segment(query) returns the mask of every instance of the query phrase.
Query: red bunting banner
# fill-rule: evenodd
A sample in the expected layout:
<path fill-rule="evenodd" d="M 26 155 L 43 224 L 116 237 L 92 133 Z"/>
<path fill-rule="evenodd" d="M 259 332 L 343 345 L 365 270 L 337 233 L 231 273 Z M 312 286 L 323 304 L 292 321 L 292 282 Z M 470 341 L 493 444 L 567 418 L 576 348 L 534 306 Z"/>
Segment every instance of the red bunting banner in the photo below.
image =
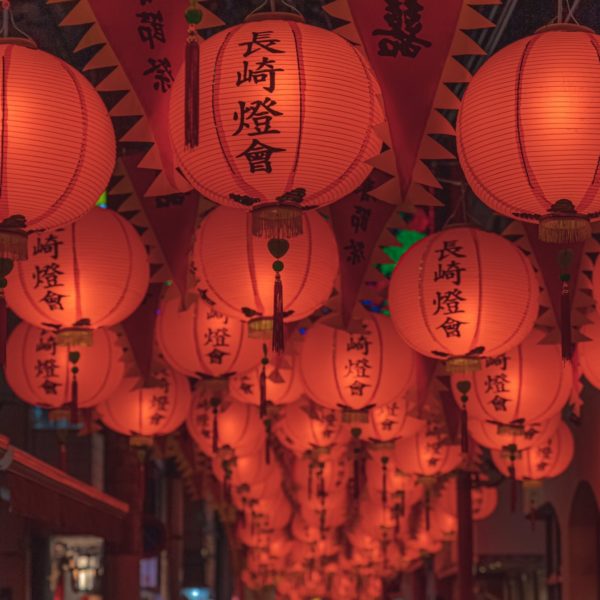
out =
<path fill-rule="evenodd" d="M 446 62 L 449 55 L 463 5 L 462 0 L 373 0 L 348 0 L 354 23 L 359 32 L 363 46 L 380 83 L 390 129 L 402 194 L 405 198 L 410 184 L 418 153 Z"/>

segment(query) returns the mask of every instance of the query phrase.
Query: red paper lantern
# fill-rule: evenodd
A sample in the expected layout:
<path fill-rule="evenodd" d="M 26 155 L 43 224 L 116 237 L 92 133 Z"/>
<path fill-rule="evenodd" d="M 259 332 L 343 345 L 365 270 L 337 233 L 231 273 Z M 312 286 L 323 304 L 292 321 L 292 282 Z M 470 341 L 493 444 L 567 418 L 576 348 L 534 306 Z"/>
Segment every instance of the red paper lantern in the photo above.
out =
<path fill-rule="evenodd" d="M 245 513 L 247 521 L 251 523 L 251 526 L 266 529 L 282 529 L 287 526 L 292 516 L 292 507 L 288 499 L 282 492 L 277 496 L 270 498 L 261 498 L 253 504 L 251 509 L 246 509 Z"/>
<path fill-rule="evenodd" d="M 481 371 L 463 375 L 453 374 L 451 386 L 455 400 L 460 407 L 463 403 L 462 395 L 457 386 L 460 381 L 468 381 L 471 386 L 466 396 L 467 400 L 465 406 L 470 418 L 485 420 L 507 424 L 523 419 L 530 422 L 546 420 L 560 412 L 569 398 L 572 386 L 572 366 L 563 362 L 560 345 L 545 345 L 540 343 L 543 333 L 536 329 L 524 342 L 515 348 L 496 357 L 483 360 Z"/>
<path fill-rule="evenodd" d="M 58 408 L 73 401 L 73 368 L 78 369 L 75 378 L 77 382 L 77 404 L 79 408 L 89 408 L 95 406 L 114 394 L 121 385 L 125 372 L 122 349 L 114 332 L 103 328 L 95 331 L 94 346 L 81 348 L 76 362 L 69 361 L 69 348 L 57 345 L 55 332 L 42 330 L 22 322 L 13 331 L 8 340 L 5 373 L 8 384 L 16 395 L 24 401 L 45 408 Z"/>
<path fill-rule="evenodd" d="M 538 315 L 539 303 L 539 284 L 529 261 L 519 248 L 501 236 L 470 227 L 451 227 L 427 237 L 413 246 L 400 258 L 392 277 L 389 293 L 389 303 L 394 325 L 407 344 L 422 354 L 435 358 L 446 358 L 450 370 L 477 369 L 479 356 L 497 356 L 520 344 L 531 330 Z"/>
<path fill-rule="evenodd" d="M 415 477 L 402 471 L 394 459 L 392 450 L 389 457 L 387 452 L 383 453 L 371 452 L 371 458 L 366 463 L 366 491 L 372 502 L 385 503 L 391 505 L 398 503 L 404 506 L 404 512 L 408 513 L 410 507 L 421 499 L 423 492 L 423 488 L 417 485 Z"/>
<path fill-rule="evenodd" d="M 480 445 L 493 450 L 500 450 L 507 447 L 511 447 L 518 451 L 524 450 L 536 444 L 542 439 L 549 437 L 555 432 L 560 422 L 560 416 L 556 416 L 548 420 L 539 422 L 516 422 L 509 425 L 473 419 L 469 421 L 468 428 L 470 436 Z"/>
<path fill-rule="evenodd" d="M 433 477 L 446 474 L 458 467 L 462 459 L 460 446 L 450 444 L 447 438 L 447 434 L 439 424 L 432 422 L 428 422 L 425 430 L 410 438 L 403 439 L 396 442 L 394 455 L 395 465 L 405 473 L 426 477 Z"/>
<path fill-rule="evenodd" d="M 406 406 L 404 395 L 413 379 L 417 357 L 395 332 L 388 318 L 375 314 L 365 314 L 358 331 L 348 332 L 320 324 L 313 325 L 305 336 L 300 357 L 301 372 L 311 399 L 328 408 L 342 408 L 357 411 L 375 405 L 397 404 L 399 417 L 403 419 Z"/>
<path fill-rule="evenodd" d="M 283 482 L 283 474 L 281 468 L 271 463 L 269 472 L 267 477 L 258 481 L 255 480 L 251 482 L 245 481 L 239 484 L 232 482 L 231 489 L 231 496 L 233 504 L 240 510 L 252 504 L 257 500 L 261 498 L 274 497 L 280 493 Z M 267 464 L 263 456 L 260 452 L 254 455 L 249 455 L 237 458 L 236 462 L 243 458 L 253 457 L 260 461 L 263 465 Z"/>
<path fill-rule="evenodd" d="M 354 46 L 332 32 L 286 18 L 286 14 L 277 13 L 265 21 L 244 23 L 216 34 L 202 44 L 199 68 L 199 143 L 186 140 L 185 113 L 186 105 L 184 77 L 178 77 L 173 87 L 169 123 L 175 158 L 189 182 L 206 197 L 218 203 L 255 212 L 261 209 L 256 231 L 273 230 L 292 234 L 297 231 L 297 222 L 290 222 L 300 209 L 313 208 L 332 203 L 356 189 L 373 168 L 365 162 L 379 153 L 381 144 L 373 128 L 384 120 L 377 83 L 366 60 Z"/>
<path fill-rule="evenodd" d="M 7 305 L 23 320 L 38 327 L 58 329 L 61 343 L 90 343 L 91 330 L 117 324 L 133 313 L 145 297 L 149 281 L 149 264 L 144 244 L 132 225 L 114 211 L 95 208 L 79 220 L 66 227 L 29 236 L 29 258 L 16 264 L 8 279 L 10 284 L 6 289 Z"/>
<path fill-rule="evenodd" d="M 340 411 L 324 408 L 305 399 L 283 407 L 273 429 L 275 435 L 282 444 L 298 456 L 310 451 L 316 451 L 320 453 L 321 460 L 327 460 L 332 447 L 346 443 L 349 437 L 347 430 L 343 426 Z"/>
<path fill-rule="evenodd" d="M 132 389 L 130 380 L 100 405 L 97 409 L 101 419 L 106 426 L 120 433 L 147 437 L 167 435 L 176 430 L 184 421 L 189 411 L 191 400 L 191 394 L 188 381 L 184 376 L 168 368 L 154 369 L 151 374 L 152 386 L 142 387 L 141 382 Z"/>
<path fill-rule="evenodd" d="M 209 395 L 201 393 L 195 395 L 187 421 L 187 427 L 190 434 L 202 452 L 210 456 L 226 450 L 233 451 L 234 455 L 238 457 L 255 453 L 263 446 L 265 440 L 264 429 L 258 411 L 254 406 L 229 400 L 215 404 Z"/>
<path fill-rule="evenodd" d="M 532 36 L 514 42 L 492 56 L 474 76 L 465 93 L 458 119 L 457 140 L 460 162 L 470 185 L 482 201 L 496 211 L 513 218 L 540 223 L 540 238 L 546 241 L 574 241 L 590 237 L 589 219 L 597 219 L 600 208 L 600 188 L 597 184 L 597 141 L 600 130 L 600 107 L 597 102 L 600 92 L 600 69 L 597 50 L 600 39 L 592 30 L 572 24 L 561 23 L 542 28 Z"/>
<path fill-rule="evenodd" d="M 251 327 L 260 329 L 271 325 L 274 312 L 273 269 L 274 257 L 269 249 L 267 240 L 252 237 L 250 217 L 244 212 L 221 207 L 213 210 L 204 218 L 196 234 L 193 258 L 202 294 L 215 303 L 215 308 L 228 315 L 243 320 L 251 319 Z M 303 233 L 289 241 L 289 248 L 284 257 L 284 269 L 279 273 L 283 289 L 283 315 L 286 322 L 297 321 L 310 315 L 327 301 L 331 293 L 339 265 L 336 241 L 330 226 L 318 213 L 303 213 Z"/>
<path fill-rule="evenodd" d="M 241 371 L 246 371 L 259 363 L 262 355 L 262 344 L 260 340 L 249 337 L 247 324 L 232 317 L 222 314 L 211 305 L 200 299 L 196 299 L 186 310 L 182 310 L 180 297 L 175 289 L 171 287 L 161 303 L 158 317 L 156 321 L 156 339 L 160 350 L 165 360 L 171 367 L 184 374 L 191 377 L 207 376 L 213 378 L 223 377 Z"/>
<path fill-rule="evenodd" d="M 498 503 L 498 488 L 482 485 L 477 487 L 473 486 L 471 490 L 472 515 L 474 520 L 478 521 L 483 520 L 491 516 L 496 510 Z M 435 503 L 436 509 L 454 516 L 458 516 L 457 499 L 456 479 L 453 478 L 447 482 Z"/>
<path fill-rule="evenodd" d="M 277 406 L 291 403 L 296 401 L 304 394 L 304 386 L 300 375 L 297 358 L 292 355 L 279 356 L 275 355 L 265 369 L 266 385 L 266 401 L 271 404 Z M 229 392 L 232 398 L 238 401 L 260 406 L 261 402 L 260 382 L 262 367 L 257 367 L 252 370 L 237 374 L 229 380 Z"/>
<path fill-rule="evenodd" d="M 597 312 L 593 311 L 587 315 L 591 322 L 584 325 L 581 329 L 581 334 L 587 337 L 591 341 L 582 341 L 577 344 L 577 355 L 581 370 L 586 379 L 596 388 L 600 390 L 600 319 Z M 594 286 L 594 296 L 596 299 L 597 306 L 600 306 L 598 302 L 600 298 L 600 274 L 595 273 L 593 280 Z"/>
<path fill-rule="evenodd" d="M 36 49 L 34 44 L 20 40 L 14 44 L 4 40 L 0 47 L 0 55 L 5 66 L 1 95 L 3 130 L 2 184 L 0 188 L 0 256 L 13 259 L 25 259 L 27 247 L 24 232 L 55 228 L 74 221 L 92 208 L 105 189 L 113 170 L 116 154 L 114 130 L 107 111 L 100 97 L 91 84 L 75 69 L 55 56 Z"/>
<path fill-rule="evenodd" d="M 362 429 L 362 437 L 378 442 L 387 442 L 402 438 L 414 436 L 425 428 L 426 422 L 408 415 L 399 402 L 392 402 L 392 403 L 375 407 L 369 411 L 369 419 L 367 424 Z"/>
<path fill-rule="evenodd" d="M 539 438 L 536 444 L 514 455 L 508 452 L 496 450 L 492 450 L 492 460 L 501 473 L 508 477 L 511 477 L 511 470 L 514 465 L 514 477 L 521 481 L 546 479 L 559 476 L 568 468 L 574 456 L 575 449 L 573 436 L 567 425 L 561 422 L 553 434 Z"/>
<path fill-rule="evenodd" d="M 297 492 L 306 492 L 310 498 L 319 499 L 323 494 L 334 495 L 341 490 L 346 490 L 350 473 L 350 465 L 345 452 L 337 452 L 335 458 L 323 461 L 318 458 L 295 458 L 291 472 L 291 478 Z"/>

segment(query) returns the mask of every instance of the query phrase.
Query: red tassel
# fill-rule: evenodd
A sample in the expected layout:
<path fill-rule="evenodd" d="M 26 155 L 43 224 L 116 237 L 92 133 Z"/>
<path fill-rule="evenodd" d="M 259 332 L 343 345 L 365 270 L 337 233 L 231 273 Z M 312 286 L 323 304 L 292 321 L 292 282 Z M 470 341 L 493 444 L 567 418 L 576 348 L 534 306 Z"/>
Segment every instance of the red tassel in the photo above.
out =
<path fill-rule="evenodd" d="M 511 458 L 511 463 L 509 467 L 509 473 L 511 482 L 510 497 L 510 508 L 512 513 L 516 512 L 517 498 L 517 483 L 515 475 L 515 470 L 514 463 Z"/>
<path fill-rule="evenodd" d="M 200 77 L 200 47 L 198 38 L 193 27 L 191 25 L 189 29 L 185 54 L 185 143 L 187 147 L 194 148 L 198 146 L 199 142 L 199 113 L 200 91 L 199 87 Z"/>
<path fill-rule="evenodd" d="M 382 504 L 384 508 L 387 506 L 387 469 L 388 457 L 381 457 L 382 469 Z"/>
<path fill-rule="evenodd" d="M 568 280 L 563 280 L 561 294 L 561 340 L 562 356 L 564 360 L 571 360 L 572 356 L 572 350 L 573 346 L 572 341 L 571 314 L 571 303 L 570 286 Z"/>
<path fill-rule="evenodd" d="M 353 463 L 354 473 L 354 499 L 358 501 L 360 494 L 360 451 L 357 447 L 354 452 L 354 459 Z"/>
<path fill-rule="evenodd" d="M 283 288 L 281 278 L 279 273 L 277 273 L 275 278 L 274 291 L 274 305 L 273 322 L 272 345 L 273 352 L 282 353 L 284 350 L 284 325 L 283 302 Z"/>
<path fill-rule="evenodd" d="M 266 344 L 263 344 L 263 357 L 261 361 L 262 367 L 259 379 L 260 395 L 260 414 L 261 418 L 265 417 L 267 413 L 267 395 L 266 372 L 266 367 L 268 364 L 267 349 Z"/>
<path fill-rule="evenodd" d="M 270 419 L 265 420 L 266 435 L 265 452 L 265 457 L 266 463 L 268 466 L 271 462 L 271 423 Z"/>
<path fill-rule="evenodd" d="M 312 499 L 313 489 L 313 476 L 314 464 L 312 461 L 309 463 L 308 470 L 307 493 L 309 499 Z"/>
<path fill-rule="evenodd" d="M 464 403 L 461 412 L 461 449 L 463 454 L 468 454 L 469 450 L 469 444 L 468 421 L 468 414 Z"/>
<path fill-rule="evenodd" d="M 219 448 L 219 441 L 218 420 L 218 416 L 219 400 L 214 398 L 212 402 L 213 408 L 213 424 L 212 447 L 213 453 L 217 453 Z"/>
<path fill-rule="evenodd" d="M 71 371 L 72 376 L 71 383 L 71 401 L 70 405 L 71 409 L 71 417 L 70 415 L 71 424 L 79 424 L 78 391 L 78 382 L 77 378 L 78 370 L 77 363 L 80 357 L 80 353 L 78 352 L 69 351 L 68 357 L 71 364 L 72 364 Z"/>
<path fill-rule="evenodd" d="M 431 523 L 430 522 L 430 511 L 431 505 L 430 492 L 428 488 L 426 488 L 425 493 L 425 520 L 426 530 L 429 531 Z"/>
<path fill-rule="evenodd" d="M 324 469 L 324 463 L 320 462 L 318 465 L 318 479 L 317 494 L 320 499 L 322 507 L 324 505 L 326 496 L 325 483 L 323 475 Z"/>

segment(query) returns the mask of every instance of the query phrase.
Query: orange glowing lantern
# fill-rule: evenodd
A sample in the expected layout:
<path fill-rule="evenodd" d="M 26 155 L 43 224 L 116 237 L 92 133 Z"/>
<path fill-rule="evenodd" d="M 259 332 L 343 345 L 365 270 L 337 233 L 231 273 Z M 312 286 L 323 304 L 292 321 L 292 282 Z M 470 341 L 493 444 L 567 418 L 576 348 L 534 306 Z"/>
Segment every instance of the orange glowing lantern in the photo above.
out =
<path fill-rule="evenodd" d="M 350 464 L 344 452 L 335 452 L 335 458 L 326 461 L 321 460 L 322 456 L 315 458 L 296 458 L 291 471 L 291 478 L 294 485 L 299 491 L 305 491 L 309 497 L 319 497 L 324 494 L 329 495 L 334 494 L 340 490 L 345 490 L 349 481 Z"/>
<path fill-rule="evenodd" d="M 204 218 L 196 234 L 193 257 L 195 267 L 202 293 L 214 303 L 216 308 L 225 314 L 243 320 L 250 320 L 250 326 L 254 331 L 272 327 L 275 314 L 273 284 L 274 256 L 267 241 L 252 236 L 248 213 L 221 207 L 213 210 Z M 286 243 L 287 250 L 279 256 L 285 255 L 285 268 L 277 273 L 283 288 L 282 316 L 286 322 L 296 321 L 310 315 L 329 299 L 338 270 L 338 255 L 336 241 L 330 226 L 318 213 L 303 213 L 303 233 Z"/>
<path fill-rule="evenodd" d="M 536 422 L 517 421 L 509 424 L 505 424 L 472 419 L 469 423 L 468 428 L 470 436 L 480 445 L 493 450 L 499 450 L 509 447 L 519 452 L 537 444 L 541 440 L 550 436 L 555 432 L 560 422 L 560 414 L 546 421 Z"/>
<path fill-rule="evenodd" d="M 377 314 L 366 314 L 362 320 L 359 332 L 349 332 L 318 324 L 311 327 L 304 339 L 300 358 L 301 372 L 311 399 L 328 408 L 343 409 L 349 414 L 353 411 L 361 411 L 375 405 L 389 405 L 395 402 L 397 418 L 404 418 L 406 407 L 404 395 L 413 379 L 416 363 L 416 355 L 394 331 L 388 318 Z M 365 412 L 363 422 L 369 420 Z"/>
<path fill-rule="evenodd" d="M 251 508 L 245 511 L 247 522 L 250 522 L 252 526 L 265 529 L 282 529 L 288 525 L 293 513 L 292 507 L 286 496 L 282 492 L 278 496 L 267 498 L 261 498 L 254 502 Z"/>
<path fill-rule="evenodd" d="M 260 340 L 249 337 L 247 324 L 234 318 L 221 313 L 208 303 L 197 298 L 186 311 L 181 309 L 181 300 L 175 288 L 171 286 L 161 303 L 156 324 L 156 337 L 159 348 L 165 360 L 172 368 L 191 377 L 221 378 L 242 371 L 246 371 L 259 363 L 262 355 L 262 345 Z"/>
<path fill-rule="evenodd" d="M 283 474 L 281 468 L 271 464 L 267 477 L 256 480 L 237 483 L 232 482 L 231 487 L 231 498 L 233 503 L 237 508 L 242 509 L 253 504 L 257 500 L 261 498 L 272 498 L 280 493 L 283 482 Z M 253 455 L 249 455 L 242 457 L 237 457 L 235 462 L 237 463 L 242 459 L 253 457 L 261 461 L 262 465 L 266 465 L 263 455 L 259 453 Z M 213 467 L 213 471 L 218 479 L 217 468 Z M 222 476 L 224 481 L 225 472 Z"/>
<path fill-rule="evenodd" d="M 278 406 L 295 402 L 301 397 L 304 391 L 304 386 L 299 371 L 297 358 L 292 355 L 279 356 L 275 355 L 274 359 L 265 368 L 265 399 L 268 404 Z M 253 404 L 257 406 L 261 406 L 261 383 L 262 367 L 257 367 L 252 370 L 237 374 L 229 380 L 229 392 L 232 398 L 238 401 Z"/>
<path fill-rule="evenodd" d="M 498 492 L 496 488 L 483 485 L 471 487 L 472 516 L 475 521 L 483 520 L 491 516 L 496 510 L 498 503 Z M 456 479 L 451 479 L 444 487 L 440 495 L 435 502 L 436 509 L 453 516 L 457 516 L 458 512 L 457 503 L 457 498 Z"/>
<path fill-rule="evenodd" d="M 562 242 L 583 240 L 591 234 L 590 219 L 597 219 L 600 208 L 600 188 L 597 184 L 597 140 L 600 129 L 600 108 L 596 102 L 600 92 L 600 70 L 597 50 L 600 38 L 587 28 L 561 23 L 542 28 L 532 36 L 512 43 L 490 58 L 472 79 L 464 96 L 457 126 L 459 158 L 469 184 L 482 201 L 496 211 L 513 218 L 540 223 L 540 238 L 545 241 Z"/>
<path fill-rule="evenodd" d="M 229 400 L 217 403 L 207 394 L 196 394 L 193 400 L 191 410 L 187 420 L 188 431 L 203 453 L 213 456 L 222 451 L 232 451 L 236 457 L 255 453 L 264 445 L 264 429 L 258 411 L 254 406 Z"/>
<path fill-rule="evenodd" d="M 482 369 L 474 373 L 462 375 L 456 374 L 452 376 L 452 391 L 457 404 L 465 406 L 470 418 L 485 420 L 506 424 L 521 420 L 532 422 L 546 420 L 560 412 L 569 398 L 572 386 L 572 366 L 563 362 L 560 346 L 539 344 L 544 334 L 536 329 L 522 344 L 504 354 L 482 361 Z M 468 381 L 471 389 L 464 395 L 459 391 L 457 386 L 460 381 Z"/>
<path fill-rule="evenodd" d="M 324 29 L 307 25 L 293 14 L 276 12 L 258 26 L 251 20 L 210 37 L 202 46 L 199 68 L 199 100 L 185 98 L 184 77 L 178 77 L 173 88 L 169 123 L 175 158 L 189 182 L 204 195 L 217 203 L 252 211 L 255 216 L 254 230 L 258 234 L 267 233 L 272 237 L 292 236 L 300 230 L 299 211 L 332 203 L 356 189 L 373 168 L 365 162 L 379 153 L 381 143 L 373 129 L 384 119 L 376 80 L 367 62 L 356 48 L 338 35 Z M 199 124 L 190 140 L 186 135 L 185 117 L 191 101 L 199 102 Z"/>
<path fill-rule="evenodd" d="M 57 345 L 55 332 L 42 330 L 22 322 L 12 332 L 7 343 L 7 361 L 5 371 L 7 382 L 15 394 L 24 401 L 45 408 L 58 408 L 73 401 L 73 386 L 76 381 L 76 403 L 79 408 L 90 408 L 102 402 L 114 394 L 121 385 L 125 372 L 122 348 L 118 342 L 116 334 L 109 329 L 101 328 L 95 332 L 95 344 L 91 347 L 83 347 L 74 357 L 67 347 Z"/>
<path fill-rule="evenodd" d="M 567 425 L 561 422 L 553 434 L 539 439 L 535 445 L 516 453 L 496 450 L 492 451 L 492 460 L 501 473 L 508 477 L 512 475 L 514 467 L 514 478 L 523 481 L 535 481 L 559 476 L 568 468 L 574 456 L 575 449 L 573 436 Z"/>
<path fill-rule="evenodd" d="M 539 284 L 530 262 L 519 248 L 500 236 L 471 227 L 451 227 L 427 237 L 413 246 L 399 260 L 390 283 L 389 302 L 394 325 L 407 344 L 420 353 L 433 358 L 445 359 L 450 372 L 478 369 L 480 356 L 497 356 L 520 344 L 530 332 L 538 315 L 539 303 Z M 505 283 L 510 277 L 510 286 Z"/>
<path fill-rule="evenodd" d="M 138 381 L 138 385 L 132 389 L 130 381 L 96 408 L 105 426 L 127 435 L 146 437 L 167 435 L 176 430 L 185 420 L 190 408 L 191 396 L 188 380 L 182 375 L 168 368 L 154 369 L 151 375 L 152 385 L 143 388 Z"/>
<path fill-rule="evenodd" d="M 369 413 L 369 421 L 363 429 L 362 436 L 376 442 L 389 442 L 394 440 L 413 436 L 424 429 L 426 425 L 426 421 L 409 416 L 407 412 L 403 409 L 400 403 L 396 401 L 385 405 L 375 406 Z"/>
<path fill-rule="evenodd" d="M 79 220 L 66 227 L 28 236 L 29 258 L 16 264 L 8 279 L 10 283 L 6 290 L 7 305 L 23 320 L 38 327 L 57 329 L 59 343 L 84 344 L 91 342 L 92 331 L 100 327 L 115 325 L 129 316 L 143 300 L 149 283 L 149 264 L 145 247 L 134 227 L 114 211 L 95 208 Z"/>
<path fill-rule="evenodd" d="M 395 446 L 394 459 L 397 467 L 407 474 L 417 475 L 422 478 L 431 478 L 448 473 L 457 468 L 461 462 L 462 458 L 460 446 L 448 443 L 446 431 L 438 424 L 433 422 L 428 422 L 425 430 L 412 437 L 397 441 Z"/>
<path fill-rule="evenodd" d="M 0 55 L 5 66 L 1 96 L 3 130 L 2 182 L 0 188 L 0 258 L 23 259 L 27 256 L 26 231 L 36 231 L 60 227 L 77 219 L 92 208 L 105 189 L 113 170 L 116 153 L 115 135 L 110 118 L 101 98 L 84 76 L 74 68 L 53 55 L 40 51 L 28 40 L 4 39 L 0 45 Z M 30 243 L 29 250 L 37 248 Z"/>
<path fill-rule="evenodd" d="M 327 456 L 334 445 L 343 444 L 348 440 L 347 430 L 343 426 L 340 411 L 329 409 L 306 400 L 302 400 L 283 407 L 273 429 L 274 434 L 283 445 L 298 456 L 310 451 L 320 452 L 322 456 L 321 460 L 327 460 Z"/>

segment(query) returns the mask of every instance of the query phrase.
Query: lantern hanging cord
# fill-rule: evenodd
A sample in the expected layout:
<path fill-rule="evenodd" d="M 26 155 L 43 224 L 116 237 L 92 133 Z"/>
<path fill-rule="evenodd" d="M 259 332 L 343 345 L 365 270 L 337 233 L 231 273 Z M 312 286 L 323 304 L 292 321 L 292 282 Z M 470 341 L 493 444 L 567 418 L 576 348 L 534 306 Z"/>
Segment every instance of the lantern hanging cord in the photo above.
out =
<path fill-rule="evenodd" d="M 280 4 L 284 7 L 290 12 L 300 16 L 303 14 L 296 8 L 285 0 L 263 0 L 265 1 L 249 14 L 252 15 L 268 10 L 270 12 L 279 12 L 277 5 Z"/>
<path fill-rule="evenodd" d="M 2 0 L 2 30 L 1 37 L 5 39 L 11 37 L 18 37 L 10 34 L 11 28 L 22 37 L 32 42 L 34 41 L 29 35 L 18 27 L 15 22 L 13 13 L 11 9 L 11 4 L 10 0 Z"/>

